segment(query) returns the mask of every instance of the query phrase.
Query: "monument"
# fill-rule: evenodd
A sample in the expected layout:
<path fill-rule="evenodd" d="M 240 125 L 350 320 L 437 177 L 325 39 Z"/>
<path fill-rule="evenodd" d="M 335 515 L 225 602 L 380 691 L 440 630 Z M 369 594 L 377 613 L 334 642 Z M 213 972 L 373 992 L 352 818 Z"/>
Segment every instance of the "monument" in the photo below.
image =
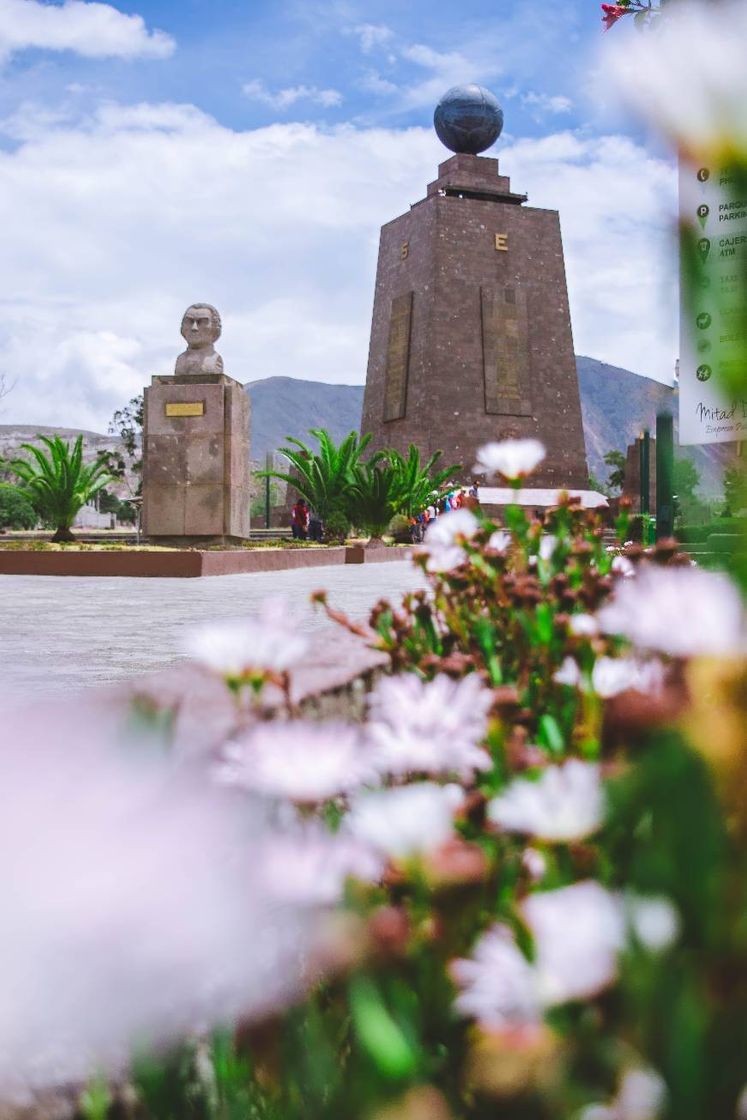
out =
<path fill-rule="evenodd" d="M 426 456 L 441 449 L 444 463 L 463 463 L 462 482 L 469 478 L 476 448 L 487 441 L 535 436 L 547 446 L 547 458 L 531 480 L 535 487 L 587 488 L 588 476 L 558 212 L 526 206 L 526 196 L 512 192 L 509 179 L 499 173 L 498 159 L 479 156 L 501 135 L 504 114 L 490 91 L 470 85 L 447 91 L 435 111 L 434 124 L 439 137 L 455 154 L 440 165 L 438 178 L 428 186 L 426 197 L 382 228 L 381 233 L 362 424 L 362 432 L 373 432 L 372 450 L 390 446 L 404 452 L 412 441 Z"/>
<path fill-rule="evenodd" d="M 223 373 L 223 360 L 213 346 L 222 333 L 220 314 L 209 304 L 199 303 L 189 306 L 183 317 L 180 331 L 188 346 L 177 358 L 174 375 L 155 375 L 144 396 L 143 530 L 150 540 L 182 544 L 230 543 L 248 537 L 250 525 L 249 454 L 249 397 L 240 383 Z"/>

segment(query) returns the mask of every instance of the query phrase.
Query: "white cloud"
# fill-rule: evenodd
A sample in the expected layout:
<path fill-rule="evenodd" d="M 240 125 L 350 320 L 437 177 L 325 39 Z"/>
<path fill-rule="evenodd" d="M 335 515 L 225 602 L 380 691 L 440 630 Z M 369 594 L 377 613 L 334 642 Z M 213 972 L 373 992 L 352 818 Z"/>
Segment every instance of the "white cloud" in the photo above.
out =
<path fill-rule="evenodd" d="M 14 151 L 0 151 L 0 210 L 14 219 L 0 225 L 0 254 L 8 281 L 0 295 L 0 372 L 18 384 L 4 402 L 4 422 L 36 422 L 103 429 L 110 414 L 158 373 L 169 373 L 182 344 L 178 331 L 182 311 L 194 299 L 216 304 L 223 315 L 224 334 L 219 347 L 228 372 L 242 381 L 283 374 L 331 382 L 362 382 L 365 374 L 379 227 L 421 197 L 444 153 L 431 129 L 361 129 L 347 125 L 328 130 L 291 122 L 239 133 L 192 107 L 169 104 L 100 105 L 83 124 L 42 121 Z M 675 211 L 673 171 L 629 141 L 613 136 L 591 141 L 564 133 L 518 143 L 501 153 L 501 171 L 512 175 L 514 189 L 530 191 L 530 204 L 560 209 L 577 351 L 663 378 L 669 375 L 674 354 L 674 288 L 672 262 L 666 256 L 666 210 Z"/>
<path fill-rule="evenodd" d="M 392 96 L 399 93 L 399 86 L 395 83 L 381 75 L 378 71 L 372 70 L 367 70 L 364 74 L 359 83 L 360 89 L 377 95 Z"/>
<path fill-rule="evenodd" d="M 287 110 L 299 101 L 308 101 L 328 108 L 338 106 L 342 103 L 343 98 L 339 91 L 329 88 L 324 89 L 314 86 L 300 85 L 281 89 L 273 93 L 267 89 L 264 83 L 259 79 L 253 79 L 243 85 L 242 90 L 245 95 L 278 110 Z"/>
<path fill-rule="evenodd" d="M 365 53 L 369 53 L 375 49 L 390 43 L 393 38 L 393 33 L 391 29 L 385 25 L 378 24 L 364 23 L 353 28 L 353 33 L 358 37 L 361 50 Z"/>
<path fill-rule="evenodd" d="M 521 101 L 524 106 L 537 110 L 542 114 L 549 113 L 554 115 L 563 114 L 571 111 L 573 104 L 569 98 L 561 95 L 550 95 L 531 91 L 521 96 Z"/>
<path fill-rule="evenodd" d="M 59 51 L 71 51 L 90 58 L 118 57 L 125 58 L 145 57 L 164 58 L 173 54 L 175 43 L 170 36 L 159 30 L 148 31 L 142 16 L 124 14 L 111 5 L 81 0 L 67 0 L 61 5 L 44 3 L 39 0 L 0 0 L 0 63 L 17 52 L 31 48 Z"/>
<path fill-rule="evenodd" d="M 676 177 L 672 164 L 649 155 L 632 141 L 619 135 L 583 138 L 566 131 L 535 140 L 520 140 L 500 153 L 501 171 L 510 174 L 514 189 L 529 192 L 529 204 L 559 210 L 564 244 L 576 353 L 587 354 L 670 383 L 676 354 L 677 272 L 674 226 L 677 210 Z"/>

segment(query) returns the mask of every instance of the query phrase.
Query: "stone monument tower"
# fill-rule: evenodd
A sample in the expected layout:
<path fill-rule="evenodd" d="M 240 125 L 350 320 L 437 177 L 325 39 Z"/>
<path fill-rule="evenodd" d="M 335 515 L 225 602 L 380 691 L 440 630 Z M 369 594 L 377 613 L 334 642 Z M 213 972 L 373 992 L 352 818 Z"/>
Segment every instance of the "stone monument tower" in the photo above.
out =
<path fill-rule="evenodd" d="M 177 357 L 174 376 L 153 376 L 151 386 L 145 390 L 143 489 L 143 529 L 148 538 L 186 544 L 235 542 L 250 535 L 249 451 L 249 397 L 241 384 L 223 373 L 223 360 L 213 347 L 221 333 L 221 319 L 216 309 L 208 304 L 192 304 L 183 315 L 181 331 L 188 348 Z"/>
<path fill-rule="evenodd" d="M 492 94 L 476 85 L 451 89 L 437 106 L 434 122 L 439 137 L 455 154 L 439 166 L 439 177 L 427 186 L 427 196 L 381 230 L 362 429 L 373 433 L 372 450 L 390 446 L 404 452 L 412 441 L 427 455 L 442 449 L 444 464 L 462 463 L 462 481 L 469 476 L 477 447 L 491 439 L 537 437 L 547 446 L 547 458 L 532 480 L 534 486 L 587 488 L 588 477 L 558 212 L 525 206 L 526 196 L 511 191 L 509 179 L 499 174 L 498 160 L 479 156 L 500 136 L 504 115 Z"/>

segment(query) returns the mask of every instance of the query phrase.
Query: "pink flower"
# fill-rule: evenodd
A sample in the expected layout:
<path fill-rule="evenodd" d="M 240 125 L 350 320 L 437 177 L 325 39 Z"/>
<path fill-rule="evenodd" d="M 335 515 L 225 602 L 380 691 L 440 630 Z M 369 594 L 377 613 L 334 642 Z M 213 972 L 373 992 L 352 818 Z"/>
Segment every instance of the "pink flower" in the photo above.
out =
<path fill-rule="evenodd" d="M 607 31 L 621 18 L 630 12 L 627 8 L 622 6 L 603 3 L 601 7 L 603 13 L 602 20 L 604 26 L 604 30 Z"/>

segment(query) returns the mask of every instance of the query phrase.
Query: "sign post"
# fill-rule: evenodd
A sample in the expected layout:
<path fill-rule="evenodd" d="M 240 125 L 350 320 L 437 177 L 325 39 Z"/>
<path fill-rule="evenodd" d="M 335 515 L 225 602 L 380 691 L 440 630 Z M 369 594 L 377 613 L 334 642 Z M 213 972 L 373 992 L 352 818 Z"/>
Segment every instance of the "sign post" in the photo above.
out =
<path fill-rule="evenodd" d="M 691 276 L 682 276 L 679 440 L 681 444 L 706 444 L 739 441 L 747 437 L 747 399 L 729 398 L 719 386 L 744 363 L 747 339 L 745 329 L 745 291 L 742 280 L 747 262 L 747 198 L 737 197 L 735 180 L 729 172 L 705 166 L 697 167 L 680 161 L 680 217 L 683 228 L 695 228 L 698 233 Z"/>

